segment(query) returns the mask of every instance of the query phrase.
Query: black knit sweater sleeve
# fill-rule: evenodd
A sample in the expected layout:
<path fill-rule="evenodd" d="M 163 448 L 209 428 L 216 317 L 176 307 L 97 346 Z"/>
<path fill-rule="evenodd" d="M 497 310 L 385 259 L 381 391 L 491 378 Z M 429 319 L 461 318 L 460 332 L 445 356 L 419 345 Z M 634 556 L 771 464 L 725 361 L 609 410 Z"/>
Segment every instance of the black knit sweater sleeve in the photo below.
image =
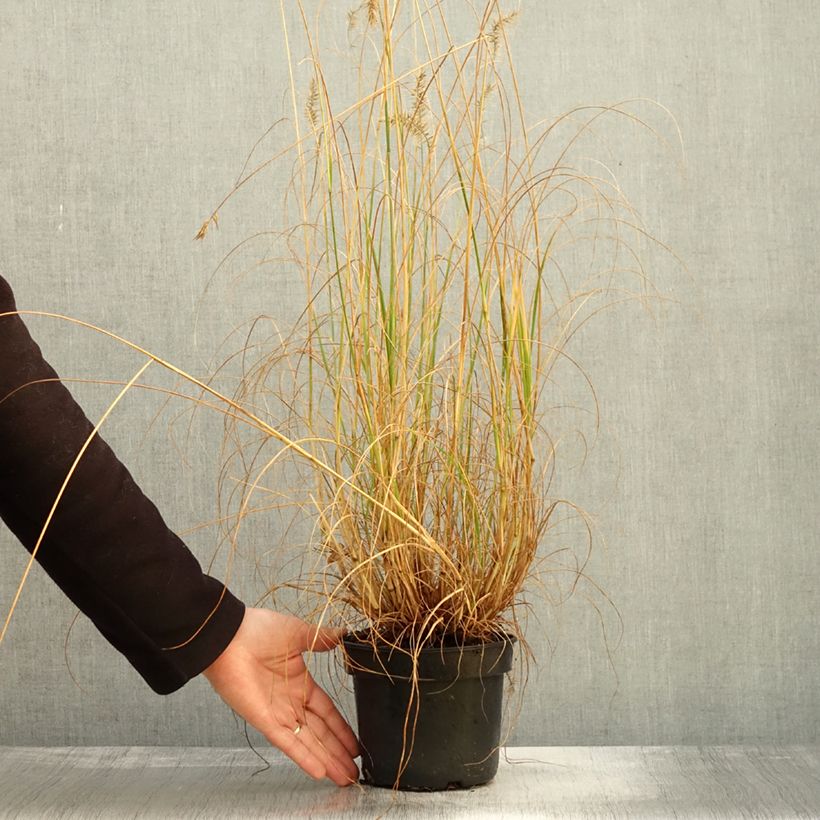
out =
<path fill-rule="evenodd" d="M 35 557 L 48 574 L 116 649 L 123 653 L 154 691 L 163 695 L 176 690 L 212 663 L 226 647 L 241 624 L 245 607 L 221 582 L 203 573 L 198 561 L 164 522 L 156 507 L 145 495 L 99 434 L 91 441 L 69 483 Z M 28 384 L 40 380 L 57 378 L 18 315 L 0 316 L 0 517 L 31 553 L 55 498 L 73 462 L 94 427 L 60 381 Z M 15 310 L 14 296 L 6 280 L 0 277 L 0 315 Z"/>

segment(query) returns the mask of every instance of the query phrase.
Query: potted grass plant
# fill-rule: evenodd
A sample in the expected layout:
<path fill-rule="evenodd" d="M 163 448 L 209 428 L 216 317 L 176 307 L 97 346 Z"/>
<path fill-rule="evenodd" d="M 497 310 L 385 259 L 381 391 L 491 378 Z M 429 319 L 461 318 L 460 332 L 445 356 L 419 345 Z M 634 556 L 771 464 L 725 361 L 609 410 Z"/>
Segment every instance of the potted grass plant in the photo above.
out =
<path fill-rule="evenodd" d="M 511 669 L 514 650 L 528 650 L 518 612 L 523 592 L 550 560 L 544 546 L 562 503 L 550 494 L 557 447 L 545 421 L 558 370 L 572 360 L 567 346 L 582 324 L 605 307 L 646 292 L 643 276 L 635 288 L 614 281 L 617 263 L 575 275 L 568 254 L 588 227 L 610 219 L 620 247 L 633 214 L 612 177 L 586 174 L 570 162 L 573 140 L 612 108 L 577 109 L 587 117 L 558 151 L 550 140 L 565 117 L 534 130 L 526 123 L 507 37 L 515 17 L 493 0 L 478 8 L 466 2 L 420 4 L 402 0 L 367 0 L 349 13 L 349 38 L 358 70 L 355 102 L 338 105 L 315 31 L 300 3 L 310 76 L 301 85 L 287 38 L 296 139 L 289 147 L 296 169 L 290 189 L 297 207 L 286 233 L 290 261 L 304 272 L 305 308 L 298 326 L 272 344 L 247 339 L 241 383 L 232 400 L 260 416 L 275 401 L 287 411 L 270 426 L 288 432 L 286 451 L 313 466 L 311 495 L 319 568 L 299 580 L 300 588 L 316 596 L 321 621 L 345 625 L 344 668 L 353 676 L 365 783 L 404 789 L 468 787 L 489 781 L 497 771 L 505 674 Z M 242 460 L 249 475 L 238 485 L 236 527 L 254 508 L 253 500 L 284 453 Z M 228 197 L 274 162 L 268 159 L 244 175 Z M 293 390 L 284 395 L 280 367 L 289 362 Z M 224 201 L 198 231 L 201 239 L 216 222 Z M 454 33 L 454 21 L 471 31 L 461 40 Z"/>

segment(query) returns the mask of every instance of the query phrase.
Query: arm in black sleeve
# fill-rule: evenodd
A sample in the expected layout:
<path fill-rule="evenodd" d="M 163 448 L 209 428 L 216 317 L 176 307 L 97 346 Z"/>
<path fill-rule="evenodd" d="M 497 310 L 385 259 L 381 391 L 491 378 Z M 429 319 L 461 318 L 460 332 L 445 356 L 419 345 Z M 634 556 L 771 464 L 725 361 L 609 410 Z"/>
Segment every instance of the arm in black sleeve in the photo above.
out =
<path fill-rule="evenodd" d="M 241 624 L 245 606 L 222 583 L 203 573 L 198 561 L 177 536 L 169 530 L 154 504 L 147 498 L 104 440 L 97 435 L 88 446 L 67 486 L 35 557 L 42 567 L 115 648 L 122 652 L 155 692 L 166 694 L 176 690 L 211 664 L 228 645 Z M 0 316 L 0 517 L 31 553 L 47 516 L 72 463 L 94 427 L 59 380 L 17 388 L 37 380 L 57 378 L 19 316 Z M 16 310 L 10 285 L 0 276 L 0 314 Z"/>

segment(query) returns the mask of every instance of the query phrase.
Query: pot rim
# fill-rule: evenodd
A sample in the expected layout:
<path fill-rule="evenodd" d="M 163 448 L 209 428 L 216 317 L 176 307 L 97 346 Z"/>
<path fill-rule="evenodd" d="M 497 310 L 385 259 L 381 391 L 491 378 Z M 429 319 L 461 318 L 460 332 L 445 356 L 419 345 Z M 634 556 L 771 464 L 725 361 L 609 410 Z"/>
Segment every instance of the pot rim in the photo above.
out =
<path fill-rule="evenodd" d="M 499 646 L 507 643 L 513 645 L 518 642 L 517 636 L 506 632 L 504 638 L 498 638 L 494 640 L 483 640 L 473 639 L 473 642 L 452 646 L 425 645 L 420 648 L 419 652 L 436 652 L 437 654 L 455 652 L 463 652 L 474 648 Z M 359 647 L 374 650 L 374 644 L 368 641 L 360 640 L 354 637 L 362 632 L 345 633 L 342 638 L 343 645 L 359 648 Z M 388 650 L 408 653 L 414 651 L 411 647 L 403 645 L 394 645 L 378 641 L 375 646 L 376 651 Z"/>
<path fill-rule="evenodd" d="M 343 639 L 345 666 L 350 675 L 383 675 L 392 680 L 444 681 L 501 675 L 509 671 L 512 665 L 513 652 L 517 639 L 513 634 L 501 639 L 449 647 L 435 646 L 425 646 L 416 651 L 406 647 L 395 647 L 388 644 L 377 644 L 375 648 L 372 643 L 360 641 L 346 634 Z"/>

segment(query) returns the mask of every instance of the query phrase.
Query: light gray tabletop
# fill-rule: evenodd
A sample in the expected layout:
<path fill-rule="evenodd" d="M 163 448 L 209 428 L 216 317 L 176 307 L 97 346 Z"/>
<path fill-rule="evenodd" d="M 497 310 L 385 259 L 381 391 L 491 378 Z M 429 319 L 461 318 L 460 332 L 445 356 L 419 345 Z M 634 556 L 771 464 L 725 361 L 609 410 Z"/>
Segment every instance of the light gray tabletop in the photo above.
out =
<path fill-rule="evenodd" d="M 507 749 L 494 782 L 471 790 L 433 793 L 398 793 L 360 786 L 339 789 L 326 781 L 315 783 L 270 747 L 261 750 L 270 764 L 268 769 L 250 749 L 139 747 L 52 748 L 0 747 L 0 816 L 27 818 L 171 818 L 342 817 L 439 818 L 651 818 L 820 817 L 820 747 L 715 746 L 711 747 L 548 747 Z"/>

